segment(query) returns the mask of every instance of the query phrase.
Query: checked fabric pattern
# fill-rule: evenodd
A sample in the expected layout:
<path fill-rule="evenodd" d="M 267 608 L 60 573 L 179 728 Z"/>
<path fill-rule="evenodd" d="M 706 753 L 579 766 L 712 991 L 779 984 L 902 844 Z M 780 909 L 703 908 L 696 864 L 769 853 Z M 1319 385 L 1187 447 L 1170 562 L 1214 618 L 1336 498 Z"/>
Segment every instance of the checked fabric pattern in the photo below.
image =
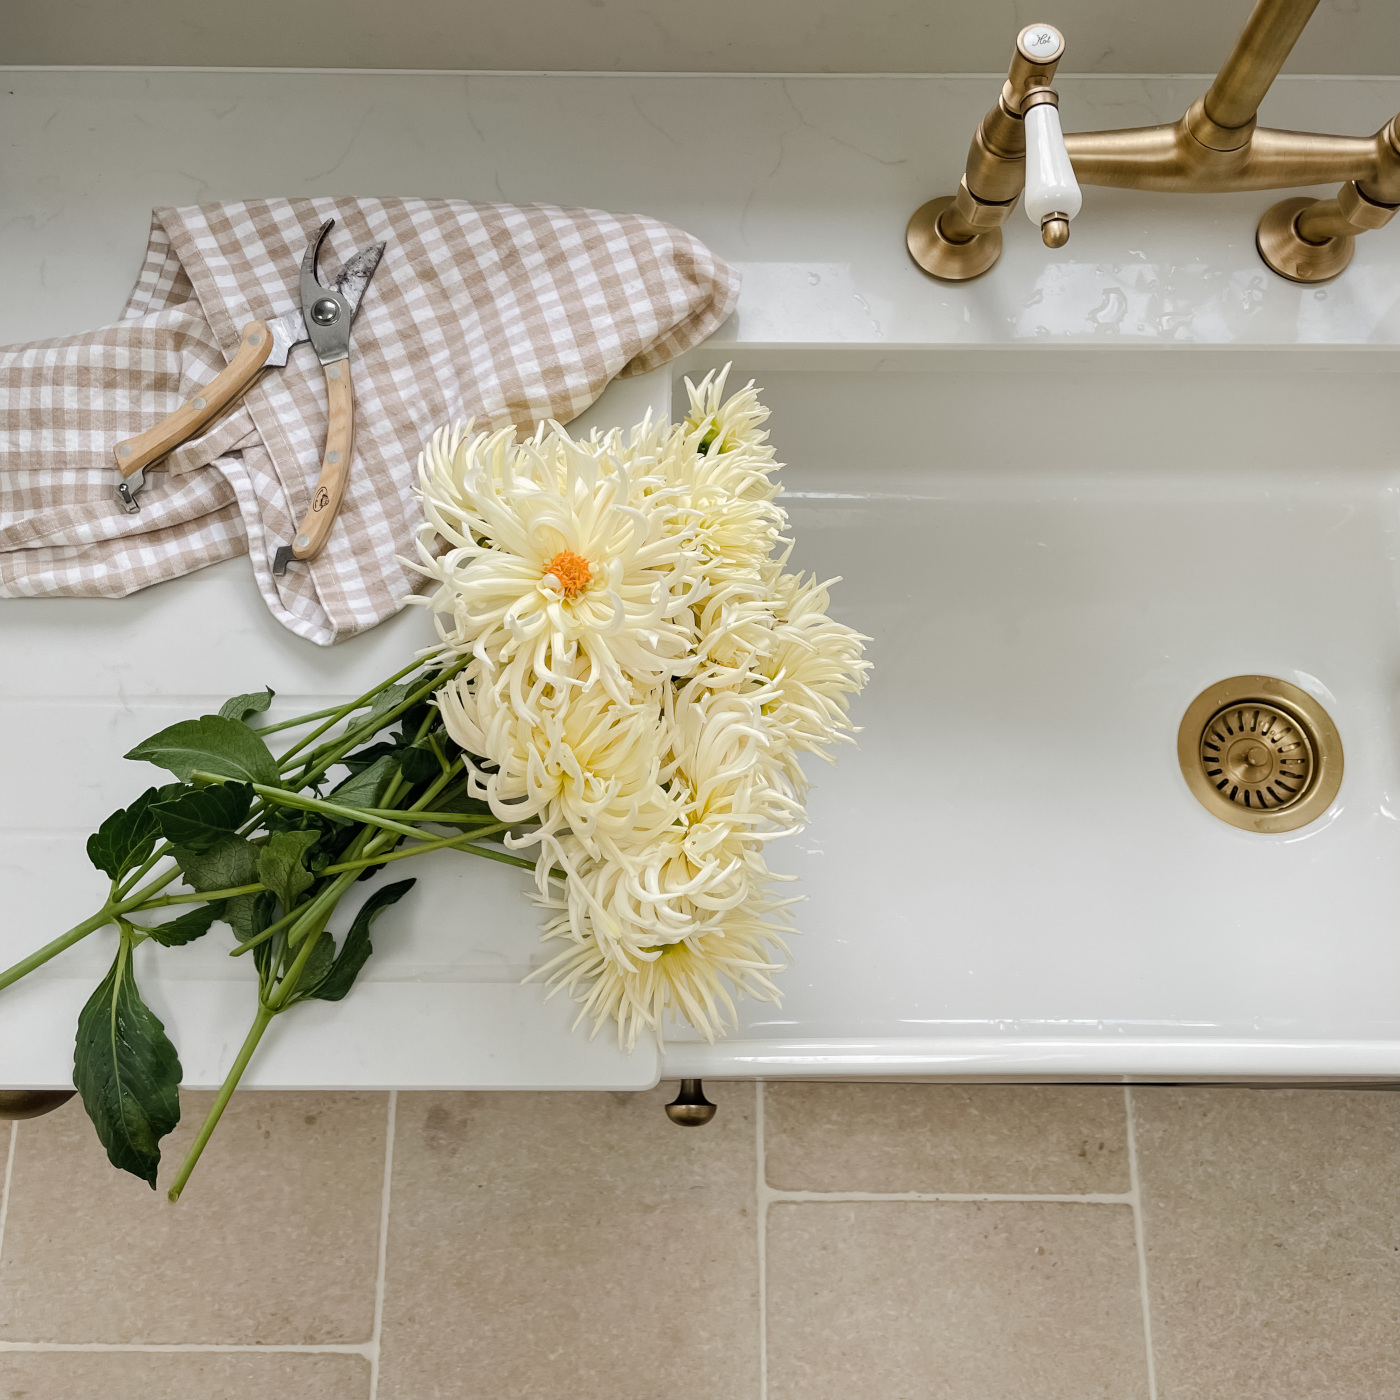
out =
<path fill-rule="evenodd" d="M 613 377 L 657 368 L 699 343 L 727 319 L 738 299 L 738 275 L 688 234 L 654 219 L 584 210 L 446 201 L 327 199 L 242 202 L 155 211 L 145 261 L 121 322 L 83 335 L 0 350 L 0 596 L 120 596 L 248 551 L 262 596 L 276 617 L 297 634 L 324 645 L 364 631 L 396 612 L 420 580 L 402 564 L 421 517 L 414 495 L 417 453 L 433 431 L 448 422 L 475 416 L 478 429 L 572 420 L 595 400 Z M 381 239 L 388 246 L 355 320 L 350 357 L 356 400 L 355 450 L 346 497 L 326 547 L 317 559 L 273 578 L 270 556 L 293 535 L 317 477 L 327 424 L 324 377 L 310 345 L 296 346 L 285 369 L 268 371 L 236 409 L 147 473 L 139 514 L 127 515 L 115 499 L 114 444 L 153 425 L 226 366 L 248 321 L 279 315 L 299 305 L 298 267 L 309 236 L 331 216 L 337 221 L 320 255 L 325 280 L 360 247 Z"/>

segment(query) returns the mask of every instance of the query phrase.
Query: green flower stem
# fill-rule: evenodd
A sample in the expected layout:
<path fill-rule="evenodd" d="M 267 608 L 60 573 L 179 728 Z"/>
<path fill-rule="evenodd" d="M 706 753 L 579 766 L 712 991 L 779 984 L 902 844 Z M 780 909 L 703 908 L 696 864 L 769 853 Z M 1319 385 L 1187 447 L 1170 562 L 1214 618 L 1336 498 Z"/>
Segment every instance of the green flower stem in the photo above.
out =
<path fill-rule="evenodd" d="M 457 779 L 463 774 L 464 766 L 463 760 L 459 756 L 441 776 L 434 781 L 406 811 L 415 813 L 419 813 L 431 807 L 445 789 L 455 785 Z"/>
<path fill-rule="evenodd" d="M 259 735 L 265 735 L 304 725 L 329 716 L 345 716 L 346 706 L 334 706 L 300 715 L 274 724 L 263 726 L 247 726 Z M 364 707 L 369 701 L 361 699 L 351 706 L 351 710 Z"/>
<path fill-rule="evenodd" d="M 333 889 L 337 890 L 336 899 L 348 888 L 348 883 L 344 886 L 328 886 L 307 901 L 297 906 L 275 922 L 245 942 L 236 945 L 230 951 L 229 956 L 237 957 L 259 946 L 291 925 L 297 922 L 319 905 L 325 895 Z M 338 868 L 333 871 L 323 871 L 322 874 L 330 873 L 337 874 L 341 873 Z"/>
<path fill-rule="evenodd" d="M 525 870 L 534 871 L 536 867 L 536 862 L 512 855 L 489 847 L 467 844 L 462 844 L 456 848 L 487 859 Z M 453 843 L 445 842 L 444 844 L 450 845 Z"/>
<path fill-rule="evenodd" d="M 326 907 L 327 918 L 331 909 L 353 880 L 340 880 L 266 929 L 230 950 L 230 956 L 239 956 L 262 944 L 303 915 L 320 908 L 324 896 L 331 894 L 330 902 Z M 356 872 L 380 863 L 378 859 L 354 860 L 363 851 L 380 849 L 384 843 L 395 844 L 403 838 L 398 833 L 380 832 L 372 838 L 369 828 L 362 823 L 365 828 L 355 838 L 348 850 L 352 862 L 348 869 Z M 390 802 L 402 783 L 401 775 L 396 773 L 385 794 L 385 800 Z M 348 868 L 342 863 L 319 873 L 343 876 Z M 292 938 L 301 937 L 299 930 L 293 930 Z M 420 834 L 416 829 L 409 829 L 415 837 Z M 381 810 L 396 811 L 400 809 L 389 807 Z M 433 794 L 431 787 L 425 798 Z M 356 809 L 343 809 L 350 813 Z"/>
<path fill-rule="evenodd" d="M 169 1200 L 173 1203 L 177 1201 L 222 1115 L 275 1012 L 260 1004 L 256 1017 L 211 1109 L 192 1144 L 168 1193 Z"/>
<path fill-rule="evenodd" d="M 295 948 L 305 941 L 315 942 L 314 938 L 307 940 L 308 933 L 314 932 L 319 935 L 335 906 L 355 881 L 355 876 L 341 873 L 312 900 L 302 910 L 296 921 L 292 923 L 286 936 L 289 948 Z"/>
<path fill-rule="evenodd" d="M 114 890 L 117 898 L 123 897 L 143 879 L 170 851 L 172 849 L 170 843 L 162 842 L 149 859 Z"/>
<path fill-rule="evenodd" d="M 427 660 L 421 657 L 384 680 L 352 702 L 330 711 L 327 721 L 302 739 L 279 760 L 279 764 L 285 769 L 293 758 L 338 722 L 357 710 L 371 703 L 375 697 L 405 676 L 427 664 Z"/>
<path fill-rule="evenodd" d="M 327 909 L 316 921 L 304 917 L 292 931 L 288 938 L 289 945 L 299 932 L 301 936 L 299 951 L 277 986 L 267 998 L 265 1004 L 274 1014 L 285 1009 L 292 994 L 295 990 L 303 969 L 315 947 L 330 911 Z M 334 889 L 343 882 L 346 889 L 354 878 L 340 877 L 329 889 Z M 332 907 L 344 890 L 336 891 L 335 899 L 330 902 Z"/>
<path fill-rule="evenodd" d="M 259 883 L 236 887 L 205 891 L 194 891 L 159 897 L 148 900 L 135 908 L 142 911 L 171 905 L 207 902 L 266 891 L 266 886 Z"/>
<path fill-rule="evenodd" d="M 341 806 L 337 804 L 253 783 L 254 790 L 271 803 L 346 819 L 358 823 L 374 826 L 406 836 L 419 836 L 418 830 L 412 826 L 385 817 L 373 816 L 366 810 Z"/>
<path fill-rule="evenodd" d="M 372 721 L 350 729 L 337 740 L 309 756 L 309 764 L 296 778 L 296 786 L 305 786 L 318 778 L 366 738 L 370 737 L 431 695 L 449 679 L 468 666 L 473 658 L 466 656 L 460 658 L 407 696 L 403 701 Z"/>
<path fill-rule="evenodd" d="M 0 988 L 7 987 L 96 930 L 114 921 L 113 905 L 109 904 L 93 916 L 53 940 L 0 974 Z"/>
<path fill-rule="evenodd" d="M 291 911 L 275 924 L 230 952 L 234 957 L 258 945 L 288 927 L 287 944 L 290 948 L 300 942 L 312 928 L 319 934 L 339 900 L 354 882 L 357 876 L 338 874 L 332 883 L 324 887 L 304 904 Z M 365 827 L 354 838 L 347 850 L 352 859 L 372 845 L 371 832 Z M 395 842 L 402 838 L 393 836 Z"/>
<path fill-rule="evenodd" d="M 230 952 L 229 956 L 238 956 L 265 942 L 297 920 L 305 913 L 314 901 L 314 899 L 299 905 L 246 942 L 235 946 Z"/>
<path fill-rule="evenodd" d="M 278 922 L 282 925 L 291 924 L 286 945 L 294 947 L 299 937 L 302 945 L 292 963 L 270 994 L 260 995 L 258 1012 L 239 1052 L 167 1195 L 173 1203 L 178 1200 L 272 1019 L 286 1008 L 332 910 L 365 865 L 378 863 L 372 854 L 350 864 L 355 868 L 336 873 L 336 878 L 319 895 Z M 285 793 L 255 785 L 263 800 L 346 816 L 361 823 L 362 829 L 349 848 L 351 856 L 400 842 L 405 834 L 419 837 L 419 829 L 380 815 L 380 810 L 387 812 L 400 810 L 389 805 L 370 814 L 307 798 L 291 798 Z M 431 801 L 453 777 L 457 764 L 447 765 L 441 777 L 418 799 L 421 806 Z M 390 784 L 383 800 L 389 804 L 404 785 L 399 773 Z M 233 952 L 241 952 L 281 930 L 275 925 Z M 462 835 L 417 844 L 421 846 L 449 845 L 466 841 Z M 472 834 L 479 837 L 505 827 L 497 824 Z M 314 774 L 314 764 L 300 776 L 303 786 Z M 426 733 L 432 717 L 420 728 Z M 411 696 L 404 709 L 418 700 Z M 371 827 L 380 828 L 372 836 Z"/>
<path fill-rule="evenodd" d="M 407 816 L 411 814 L 414 822 L 433 823 L 444 825 L 488 825 L 497 823 L 497 817 L 489 814 L 469 814 L 445 812 L 422 811 L 415 807 L 406 809 L 387 809 L 371 808 L 361 809 L 367 817 L 390 817 L 396 813 Z"/>
<path fill-rule="evenodd" d="M 0 974 L 0 989 L 5 988 L 95 931 L 115 921 L 121 916 L 143 907 L 145 899 L 171 883 L 180 872 L 175 868 L 159 877 L 135 894 L 124 898 L 111 898 L 97 913 L 53 940 Z"/>
<path fill-rule="evenodd" d="M 419 841 L 413 845 L 383 854 L 372 855 L 355 861 L 343 862 L 327 867 L 322 873 L 338 873 L 367 868 L 440 849 L 456 849 L 496 859 L 502 854 L 490 848 L 476 846 L 472 843 L 510 828 L 505 824 L 497 824 L 494 828 L 476 833 L 437 837 Z M 535 869 L 533 862 L 512 858 L 512 863 L 517 863 L 523 868 Z"/>
<path fill-rule="evenodd" d="M 339 899 L 358 878 L 356 874 L 339 873 L 332 885 L 328 886 L 289 931 L 287 937 L 288 947 L 314 944 Z M 372 831 L 366 823 L 345 853 L 353 860 L 362 855 L 367 857 L 382 850 L 396 846 L 403 838 L 403 833 L 392 830 Z M 384 800 L 390 804 L 400 789 L 407 788 L 401 773 L 395 773 L 386 790 Z M 423 721 L 418 737 L 428 728 L 432 719 L 431 715 Z M 418 830 L 405 827 L 406 833 L 417 836 Z M 279 1007 L 285 1005 L 285 996 L 279 1003 Z"/>
<path fill-rule="evenodd" d="M 284 1007 L 317 940 L 305 937 L 301 952 L 276 989 L 267 997 L 260 995 L 257 1015 L 209 1113 L 184 1160 L 168 1195 L 172 1203 L 177 1201 L 273 1017 Z M 313 927 L 319 932 L 333 907 L 353 879 L 341 876 L 306 905 L 302 906 L 281 922 L 295 921 L 292 932 Z M 263 932 L 268 936 L 277 930 L 275 926 Z M 356 845 L 363 839 L 363 833 L 356 840 Z"/>

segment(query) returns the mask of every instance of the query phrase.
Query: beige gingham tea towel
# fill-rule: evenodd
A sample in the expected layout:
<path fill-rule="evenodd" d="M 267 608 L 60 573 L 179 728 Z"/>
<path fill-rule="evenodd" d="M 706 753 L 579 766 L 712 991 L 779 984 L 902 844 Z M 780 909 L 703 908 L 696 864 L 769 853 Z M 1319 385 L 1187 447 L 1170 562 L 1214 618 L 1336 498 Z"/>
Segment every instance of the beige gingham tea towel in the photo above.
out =
<path fill-rule="evenodd" d="M 428 435 L 446 423 L 473 415 L 482 429 L 574 418 L 594 401 L 613 377 L 657 368 L 703 340 L 727 318 L 738 299 L 738 275 L 691 236 L 657 220 L 588 210 L 406 199 L 258 200 L 155 211 L 144 267 L 120 323 L 83 335 L 0 350 L 0 596 L 119 596 L 247 551 L 269 609 L 291 630 L 323 645 L 363 631 L 396 612 L 419 581 L 401 565 L 421 516 L 413 496 L 416 457 Z M 327 217 L 337 221 L 320 254 L 325 281 L 360 247 L 383 240 L 387 249 L 356 316 L 350 348 L 356 408 L 355 452 L 345 499 L 326 547 L 317 559 L 273 578 L 269 557 L 294 534 L 317 476 L 327 423 L 323 373 L 308 344 L 295 348 L 285 369 L 269 371 L 234 411 L 147 474 L 140 514 L 127 515 L 117 501 L 113 445 L 155 424 L 226 366 L 248 321 L 279 315 L 299 305 L 299 264 L 308 240 Z"/>

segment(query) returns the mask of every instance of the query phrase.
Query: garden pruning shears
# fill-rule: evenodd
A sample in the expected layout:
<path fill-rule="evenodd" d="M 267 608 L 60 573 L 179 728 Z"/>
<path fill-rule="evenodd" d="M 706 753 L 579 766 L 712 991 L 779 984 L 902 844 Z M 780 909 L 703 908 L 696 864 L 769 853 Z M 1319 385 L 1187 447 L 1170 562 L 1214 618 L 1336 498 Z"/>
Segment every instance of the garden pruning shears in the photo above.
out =
<path fill-rule="evenodd" d="M 245 394 L 266 368 L 286 365 L 291 348 L 309 339 L 324 369 L 329 411 L 327 441 L 320 472 L 308 510 L 291 544 L 278 547 L 272 572 L 282 574 L 293 559 L 310 560 L 323 548 L 344 494 L 353 447 L 354 402 L 348 364 L 351 330 L 363 295 L 381 259 L 385 243 L 369 244 L 346 262 L 329 287 L 321 285 L 317 272 L 319 249 L 335 221 L 328 218 L 305 250 L 300 272 L 300 308 L 268 321 L 254 321 L 244 326 L 238 349 L 227 367 L 153 429 L 116 445 L 115 458 L 122 478 L 117 487 L 118 498 L 129 513 L 140 511 L 136 498 L 144 483 L 145 469 L 215 420 Z"/>

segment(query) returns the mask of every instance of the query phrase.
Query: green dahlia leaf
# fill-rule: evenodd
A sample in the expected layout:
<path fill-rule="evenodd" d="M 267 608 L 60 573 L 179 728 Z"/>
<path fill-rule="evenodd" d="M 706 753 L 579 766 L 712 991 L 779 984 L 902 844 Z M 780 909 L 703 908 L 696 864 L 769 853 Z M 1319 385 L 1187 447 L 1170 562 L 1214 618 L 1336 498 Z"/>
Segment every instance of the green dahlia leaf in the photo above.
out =
<path fill-rule="evenodd" d="M 429 745 L 425 743 L 404 748 L 400 755 L 400 770 L 407 782 L 414 785 L 431 782 L 441 776 L 442 768 L 437 755 Z"/>
<path fill-rule="evenodd" d="M 388 784 L 398 769 L 398 759 L 390 754 L 383 754 L 358 772 L 353 774 L 329 794 L 327 800 L 341 806 L 356 808 L 372 808 L 378 805 Z M 331 820 L 347 822 L 351 819 L 335 817 Z"/>
<path fill-rule="evenodd" d="M 260 933 L 273 922 L 276 902 L 276 896 L 270 893 L 260 893 L 236 896 L 222 902 L 225 906 L 222 918 L 229 925 L 239 942 L 246 942 Z"/>
<path fill-rule="evenodd" d="M 153 852 L 159 832 L 158 820 L 151 810 L 154 805 L 182 791 L 181 784 L 149 789 L 127 808 L 116 811 L 106 818 L 87 842 L 87 853 L 94 866 L 115 881 L 141 865 Z"/>
<path fill-rule="evenodd" d="M 239 835 L 227 835 L 203 852 L 176 847 L 173 854 L 191 888 L 200 891 L 223 889 L 258 883 L 258 848 Z"/>
<path fill-rule="evenodd" d="M 157 942 L 167 947 L 182 946 L 206 934 L 214 921 L 226 918 L 225 905 L 229 901 L 217 900 L 195 908 L 167 922 L 149 927 L 150 936 Z"/>
<path fill-rule="evenodd" d="M 388 756 L 396 759 L 401 750 L 401 746 L 389 741 L 379 741 L 344 756 L 340 761 L 352 775 L 357 775 L 382 758 Z"/>
<path fill-rule="evenodd" d="M 310 983 L 309 997 L 336 1002 L 345 997 L 373 950 L 370 938 L 371 925 L 382 911 L 402 898 L 417 881 L 413 879 L 408 879 L 381 888 L 368 898 L 359 910 L 341 949 L 327 973 L 317 983 Z M 307 971 L 321 950 L 319 946 L 308 962 Z"/>
<path fill-rule="evenodd" d="M 175 724 L 142 742 L 126 755 L 128 759 L 148 761 L 169 770 L 188 783 L 196 770 L 236 780 L 278 785 L 281 779 L 278 765 L 263 740 L 241 722 L 222 716 L 209 715 Z"/>
<path fill-rule="evenodd" d="M 422 685 L 423 676 L 404 682 L 390 685 L 378 694 L 363 719 L 351 721 L 353 727 L 358 728 L 370 722 L 379 721 L 372 733 L 383 727 L 384 718 L 388 713 L 406 700 L 413 690 Z"/>
<path fill-rule="evenodd" d="M 231 698 L 222 705 L 218 713 L 220 717 L 244 723 L 250 715 L 267 712 L 276 693 L 268 686 L 263 691 L 242 694 Z"/>
<path fill-rule="evenodd" d="M 331 970 L 336 957 L 336 944 L 333 935 L 323 930 L 317 937 L 313 948 L 302 971 L 300 980 L 302 985 L 314 989 L 322 982 Z M 316 995 L 314 990 L 306 995 Z"/>
<path fill-rule="evenodd" d="M 312 884 L 313 876 L 306 868 L 303 859 L 307 852 L 319 839 L 319 833 L 312 831 L 281 831 L 272 835 L 258 856 L 258 879 L 281 900 L 284 911 L 290 911 L 296 904 L 299 896 Z"/>
<path fill-rule="evenodd" d="M 207 851 L 233 834 L 246 819 L 252 804 L 253 790 L 248 783 L 234 783 L 186 789 L 173 800 L 154 804 L 151 809 L 163 837 L 172 844 L 194 852 Z"/>
<path fill-rule="evenodd" d="M 74 1059 L 74 1083 L 112 1164 L 155 1186 L 160 1156 L 160 1140 L 180 1122 L 178 1087 L 182 1072 L 178 1056 L 160 1021 L 140 999 L 132 967 L 130 942 L 124 936 L 111 970 L 79 1014 Z"/>
<path fill-rule="evenodd" d="M 433 800 L 432 807 L 437 811 L 489 817 L 493 815 L 489 803 L 469 796 L 469 783 L 463 779 L 453 783 L 450 788 Z"/>

